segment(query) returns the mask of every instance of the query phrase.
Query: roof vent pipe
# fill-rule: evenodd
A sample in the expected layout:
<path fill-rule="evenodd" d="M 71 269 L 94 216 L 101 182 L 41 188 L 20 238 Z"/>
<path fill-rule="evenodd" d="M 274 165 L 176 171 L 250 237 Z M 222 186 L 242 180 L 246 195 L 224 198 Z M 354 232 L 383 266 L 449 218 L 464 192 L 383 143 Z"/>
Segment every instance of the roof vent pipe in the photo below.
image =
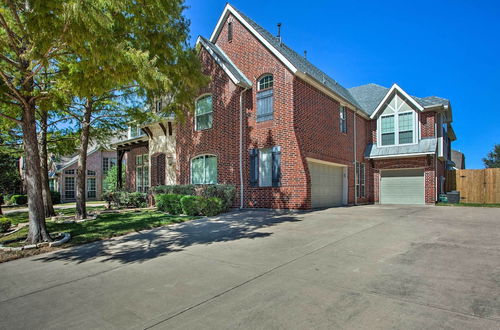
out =
<path fill-rule="evenodd" d="M 278 32 L 277 35 L 278 40 L 279 38 L 280 46 L 282 41 L 281 38 L 281 27 L 282 23 L 277 23 Z"/>
<path fill-rule="evenodd" d="M 304 59 L 307 59 L 307 50 L 304 50 Z"/>

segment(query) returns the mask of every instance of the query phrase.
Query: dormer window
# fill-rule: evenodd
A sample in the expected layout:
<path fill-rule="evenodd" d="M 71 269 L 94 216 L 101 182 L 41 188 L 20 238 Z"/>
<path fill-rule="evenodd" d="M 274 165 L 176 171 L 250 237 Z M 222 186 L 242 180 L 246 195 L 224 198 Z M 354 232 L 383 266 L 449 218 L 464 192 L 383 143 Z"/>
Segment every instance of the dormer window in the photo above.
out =
<path fill-rule="evenodd" d="M 272 120 L 274 111 L 273 106 L 273 77 L 270 73 L 262 77 L 258 80 L 257 105 L 257 122 Z"/>
<path fill-rule="evenodd" d="M 416 113 L 405 100 L 396 94 L 386 107 L 382 114 L 378 120 L 379 141 L 381 146 L 385 146 L 411 144 L 416 143 L 417 137 L 416 125 L 417 121 Z"/>
<path fill-rule="evenodd" d="M 162 109 L 162 100 L 160 99 L 156 101 L 155 104 L 155 109 L 156 113 L 160 113 Z"/>

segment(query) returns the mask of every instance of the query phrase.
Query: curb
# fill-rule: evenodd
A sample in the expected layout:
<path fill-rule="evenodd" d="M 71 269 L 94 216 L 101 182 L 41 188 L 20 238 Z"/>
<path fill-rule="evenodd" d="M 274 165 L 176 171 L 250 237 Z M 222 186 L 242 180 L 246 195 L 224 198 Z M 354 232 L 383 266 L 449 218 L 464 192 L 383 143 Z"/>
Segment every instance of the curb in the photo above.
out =
<path fill-rule="evenodd" d="M 69 241 L 71 237 L 72 236 L 68 233 L 61 233 L 59 234 L 64 236 L 59 240 L 52 242 L 44 242 L 36 244 L 25 245 L 21 247 L 6 247 L 2 245 L 0 245 L 0 251 L 6 251 L 8 252 L 13 251 L 19 251 L 33 249 L 42 247 L 47 246 L 52 247 L 56 247 L 61 245 Z"/>

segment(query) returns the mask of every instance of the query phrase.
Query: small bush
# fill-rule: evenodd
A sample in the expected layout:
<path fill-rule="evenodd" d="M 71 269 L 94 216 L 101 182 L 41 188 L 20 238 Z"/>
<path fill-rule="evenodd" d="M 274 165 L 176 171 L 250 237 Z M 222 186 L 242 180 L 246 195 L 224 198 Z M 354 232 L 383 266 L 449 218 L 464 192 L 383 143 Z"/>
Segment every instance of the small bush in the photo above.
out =
<path fill-rule="evenodd" d="M 196 186 L 194 185 L 163 185 L 161 186 L 157 186 L 153 188 L 153 192 L 156 194 L 170 194 L 189 195 L 195 195 L 196 193 Z"/>
<path fill-rule="evenodd" d="M 11 221 L 6 218 L 0 218 L 0 232 L 6 232 L 10 229 L 11 225 Z"/>
<path fill-rule="evenodd" d="M 61 196 L 59 192 L 55 191 L 52 191 L 50 192 L 51 194 L 52 203 L 54 204 L 60 204 L 61 202 Z"/>
<path fill-rule="evenodd" d="M 181 203 L 182 209 L 184 214 L 191 216 L 195 216 L 200 215 L 202 210 L 205 199 L 203 198 L 204 197 L 187 195 L 182 197 L 180 201 Z"/>
<path fill-rule="evenodd" d="M 11 204 L 18 205 L 23 205 L 27 204 L 28 200 L 27 196 L 25 195 L 13 195 L 10 200 L 11 202 Z"/>
<path fill-rule="evenodd" d="M 206 198 L 210 198 L 215 197 L 221 199 L 223 203 L 223 207 L 221 211 L 222 212 L 228 211 L 233 204 L 236 196 L 236 186 L 230 185 L 216 184 L 218 185 L 204 185 L 199 187 L 198 194 Z"/>
<path fill-rule="evenodd" d="M 178 215 L 182 213 L 181 198 L 184 196 L 177 194 L 160 194 L 155 196 L 156 205 L 159 211 L 166 212 L 172 215 Z"/>
<path fill-rule="evenodd" d="M 4 201 L 4 196 L 0 194 L 0 206 L 4 204 L 5 200 Z"/>
<path fill-rule="evenodd" d="M 139 208 L 147 206 L 147 194 L 138 192 L 114 191 L 110 191 L 103 193 L 103 199 L 108 203 L 108 207 L 112 205 L 118 208 Z"/>
<path fill-rule="evenodd" d="M 127 194 L 129 194 L 128 198 L 128 202 L 127 206 L 129 207 L 136 208 L 142 208 L 147 207 L 147 194 L 138 192 L 134 192 L 130 193 Z"/>
<path fill-rule="evenodd" d="M 217 197 L 212 197 L 208 198 L 204 198 L 202 205 L 202 208 L 201 213 L 206 216 L 214 216 L 219 214 L 224 211 L 224 206 L 225 208 L 224 202 L 223 200 Z"/>

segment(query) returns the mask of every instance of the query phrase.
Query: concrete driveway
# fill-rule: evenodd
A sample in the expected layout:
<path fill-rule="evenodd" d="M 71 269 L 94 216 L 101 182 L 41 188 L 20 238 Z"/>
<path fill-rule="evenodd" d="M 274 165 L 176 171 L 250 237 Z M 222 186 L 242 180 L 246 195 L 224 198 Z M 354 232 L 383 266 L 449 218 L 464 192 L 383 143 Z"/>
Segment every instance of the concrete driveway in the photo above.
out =
<path fill-rule="evenodd" d="M 371 206 L 339 208 L 303 213 L 274 213 L 266 211 L 236 212 L 209 220 L 203 219 L 171 227 L 136 233 L 120 238 L 0 264 L 0 329 L 73 328 L 82 329 L 95 328 L 140 329 L 144 328 L 195 329 L 245 328 L 278 329 L 342 328 L 359 329 L 424 329 L 437 328 L 460 329 L 500 329 L 500 209 L 445 207 Z"/>

